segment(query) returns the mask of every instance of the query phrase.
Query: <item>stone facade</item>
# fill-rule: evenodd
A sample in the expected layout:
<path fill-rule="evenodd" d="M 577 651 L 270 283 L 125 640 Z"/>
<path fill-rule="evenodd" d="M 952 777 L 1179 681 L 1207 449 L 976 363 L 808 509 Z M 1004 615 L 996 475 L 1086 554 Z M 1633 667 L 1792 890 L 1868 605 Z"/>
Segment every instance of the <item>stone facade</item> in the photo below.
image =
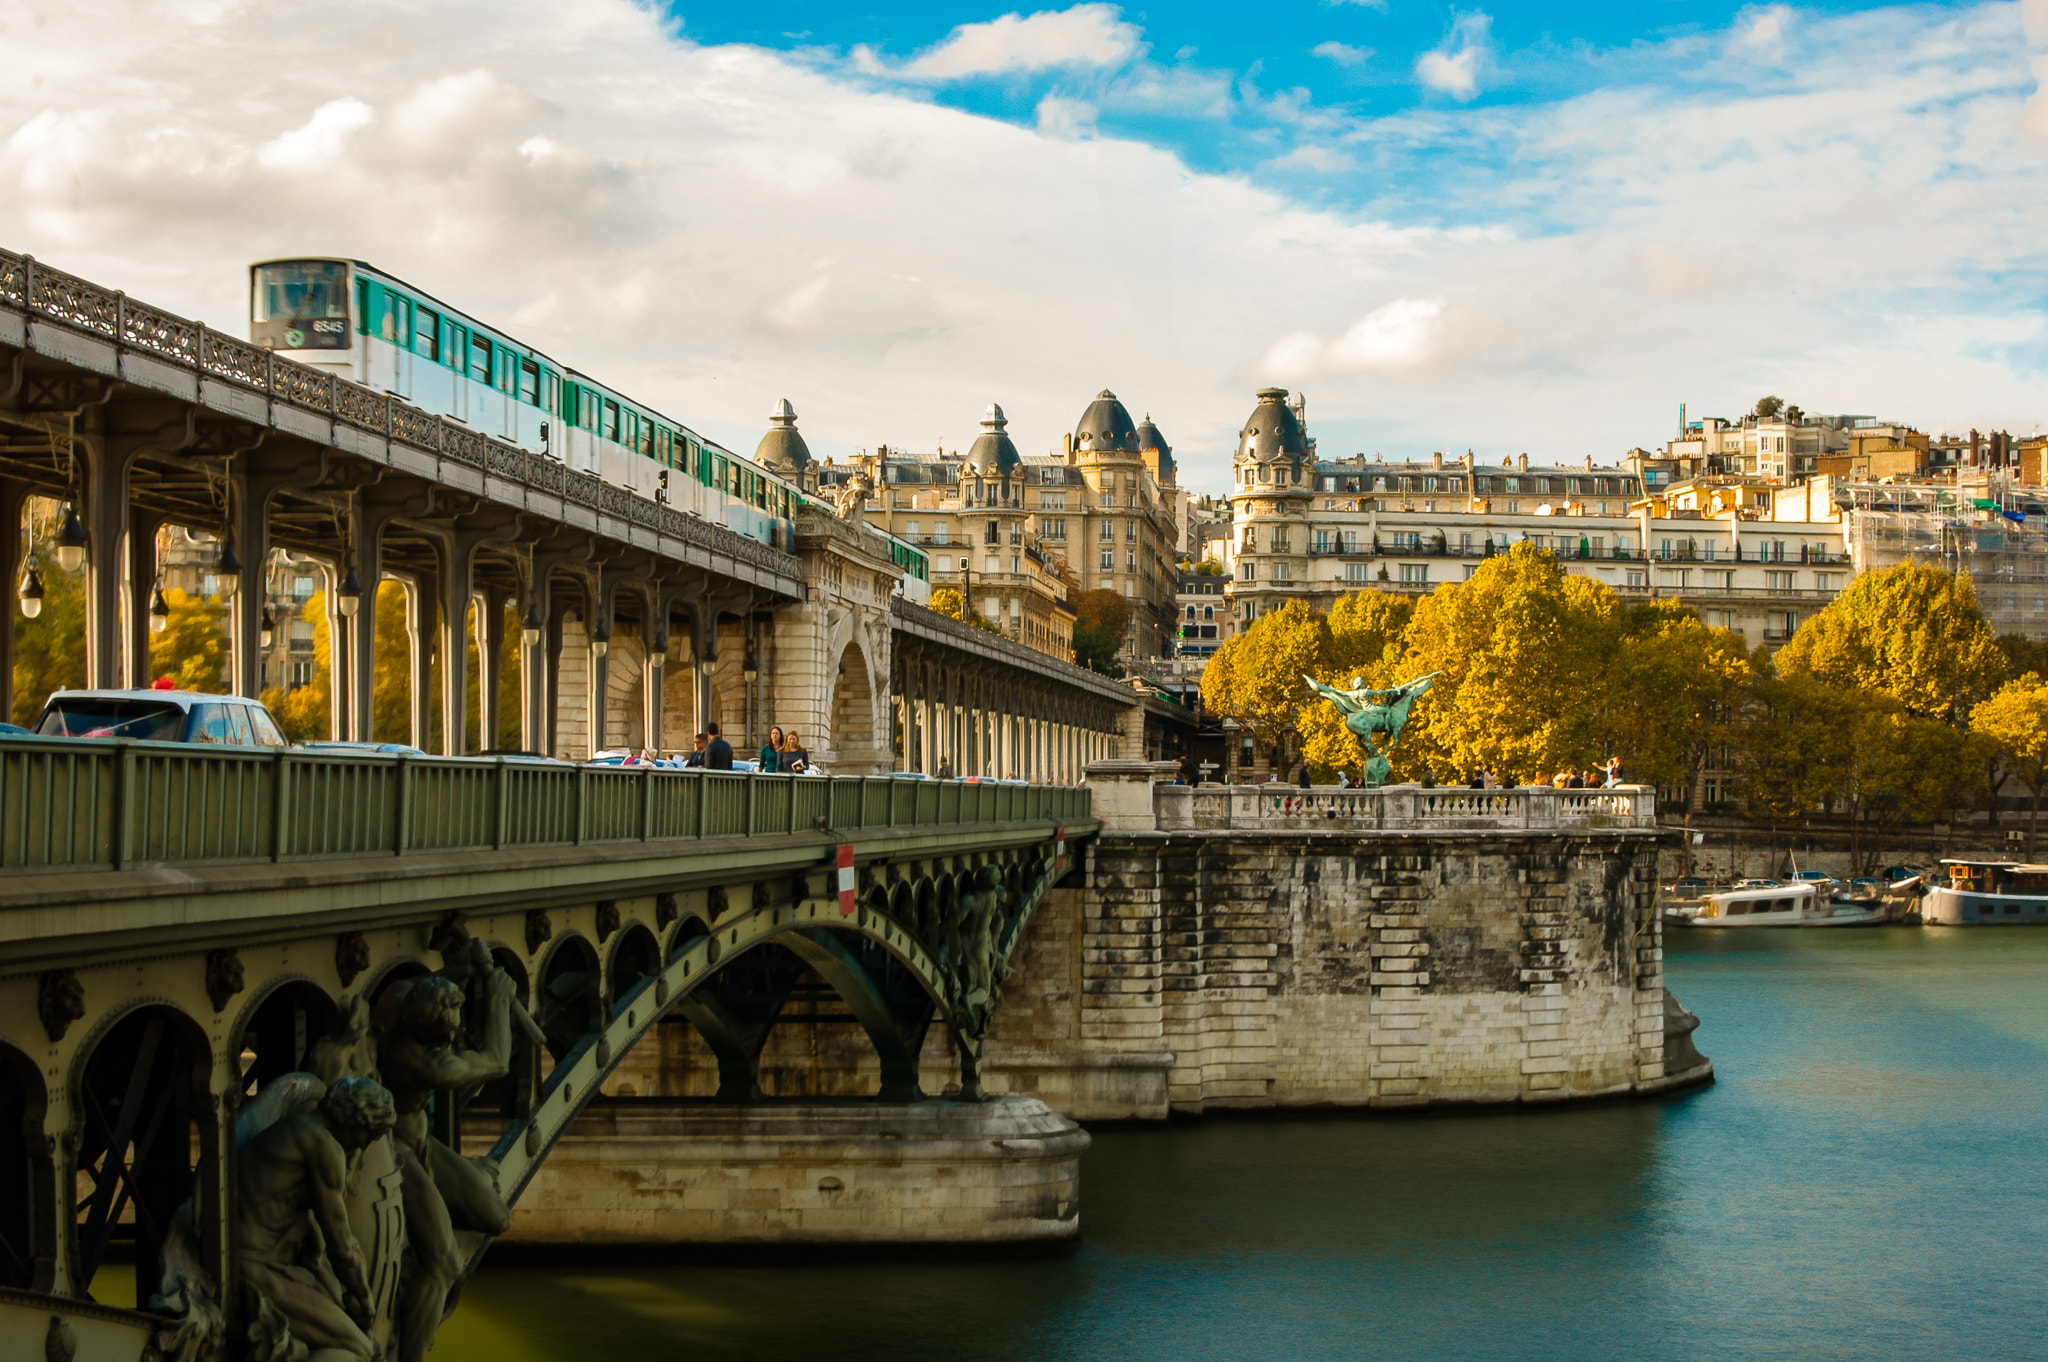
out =
<path fill-rule="evenodd" d="M 626 1102 L 594 1107 L 559 1144 L 517 1206 L 507 1241 L 559 1243 L 1016 1243 L 1072 1239 L 1079 1232 L 1079 1166 L 1090 1137 L 1034 1099 L 1006 1098 L 983 1104 L 940 1102 L 885 1106 L 865 1104 L 745 1106 Z"/>

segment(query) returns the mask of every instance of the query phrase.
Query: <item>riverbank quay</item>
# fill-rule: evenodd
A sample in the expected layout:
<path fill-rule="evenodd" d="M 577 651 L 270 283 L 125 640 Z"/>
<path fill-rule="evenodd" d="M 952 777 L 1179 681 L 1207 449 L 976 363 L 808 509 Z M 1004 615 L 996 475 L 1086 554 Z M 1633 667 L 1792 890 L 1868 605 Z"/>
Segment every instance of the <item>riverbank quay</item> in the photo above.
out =
<path fill-rule="evenodd" d="M 1860 832 L 1845 822 L 1816 818 L 1801 826 L 1775 826 L 1722 814 L 1692 816 L 1666 813 L 1661 820 L 1669 836 L 1659 860 L 1658 881 L 1664 884 L 1681 875 L 1738 880 L 1759 877 L 1782 878 L 1796 871 L 1818 872 L 1845 881 L 1887 866 L 1915 864 L 1933 868 L 1945 857 L 1984 859 L 2026 859 L 2027 818 L 2009 815 L 1996 826 L 1983 817 L 1954 824 L 1913 824 Z M 2037 844 L 2048 855 L 2048 830 Z"/>

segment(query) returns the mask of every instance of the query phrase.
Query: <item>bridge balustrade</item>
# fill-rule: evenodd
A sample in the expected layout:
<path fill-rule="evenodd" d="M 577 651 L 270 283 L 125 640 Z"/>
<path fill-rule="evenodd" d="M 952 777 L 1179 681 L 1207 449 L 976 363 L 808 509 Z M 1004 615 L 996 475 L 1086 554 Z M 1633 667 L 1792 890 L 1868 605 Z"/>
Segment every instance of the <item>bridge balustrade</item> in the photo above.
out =
<path fill-rule="evenodd" d="M 1397 786 L 1374 789 L 1297 788 L 1286 784 L 1221 787 L 1156 786 L 1154 790 L 1158 828 L 1308 831 L 1470 829 L 1557 829 L 1656 826 L 1654 789 L 1639 786 L 1570 790 L 1536 787 L 1483 790 Z"/>
<path fill-rule="evenodd" d="M 504 759 L 388 757 L 214 748 L 144 742 L 38 739 L 0 743 L 0 874 L 361 856 L 905 827 L 1087 818 L 1090 792 L 1072 787 L 976 784 L 887 777 L 823 777 L 548 765 Z"/>

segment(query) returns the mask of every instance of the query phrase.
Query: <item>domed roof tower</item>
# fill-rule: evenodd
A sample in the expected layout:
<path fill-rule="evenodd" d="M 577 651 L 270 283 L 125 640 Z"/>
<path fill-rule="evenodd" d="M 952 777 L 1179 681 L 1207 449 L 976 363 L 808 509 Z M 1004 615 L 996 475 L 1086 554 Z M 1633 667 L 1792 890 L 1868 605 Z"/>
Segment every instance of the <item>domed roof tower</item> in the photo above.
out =
<path fill-rule="evenodd" d="M 999 404 L 991 403 L 986 409 L 981 424 L 981 432 L 972 443 L 967 455 L 967 461 L 989 476 L 1008 477 L 1023 464 L 1021 455 L 1006 431 L 1007 421 Z"/>
<path fill-rule="evenodd" d="M 1147 467 L 1162 487 L 1175 486 L 1176 474 L 1171 447 L 1148 414 L 1136 429 L 1138 450 Z"/>
<path fill-rule="evenodd" d="M 1138 432 L 1127 410 L 1111 391 L 1105 389 L 1098 394 L 1081 416 L 1074 433 L 1074 449 L 1081 453 L 1114 453 L 1136 454 L 1138 450 Z"/>
<path fill-rule="evenodd" d="M 778 401 L 770 420 L 770 427 L 758 444 L 754 456 L 755 460 L 779 475 L 794 478 L 800 476 L 811 464 L 811 456 L 804 438 L 796 429 L 796 414 L 786 398 Z"/>

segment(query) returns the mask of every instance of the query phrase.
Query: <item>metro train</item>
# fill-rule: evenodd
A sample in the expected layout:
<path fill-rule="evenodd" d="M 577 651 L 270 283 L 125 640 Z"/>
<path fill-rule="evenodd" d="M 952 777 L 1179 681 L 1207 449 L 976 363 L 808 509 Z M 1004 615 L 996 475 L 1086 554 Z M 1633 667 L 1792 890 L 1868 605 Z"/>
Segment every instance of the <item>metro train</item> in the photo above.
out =
<path fill-rule="evenodd" d="M 336 258 L 299 258 L 257 262 L 250 267 L 250 340 L 294 361 L 329 370 L 513 445 L 538 452 L 632 492 L 777 548 L 793 548 L 795 510 L 807 501 L 799 487 L 683 425 L 365 262 Z M 922 605 L 930 602 L 929 556 L 908 541 L 868 525 L 903 572 L 903 594 Z"/>

